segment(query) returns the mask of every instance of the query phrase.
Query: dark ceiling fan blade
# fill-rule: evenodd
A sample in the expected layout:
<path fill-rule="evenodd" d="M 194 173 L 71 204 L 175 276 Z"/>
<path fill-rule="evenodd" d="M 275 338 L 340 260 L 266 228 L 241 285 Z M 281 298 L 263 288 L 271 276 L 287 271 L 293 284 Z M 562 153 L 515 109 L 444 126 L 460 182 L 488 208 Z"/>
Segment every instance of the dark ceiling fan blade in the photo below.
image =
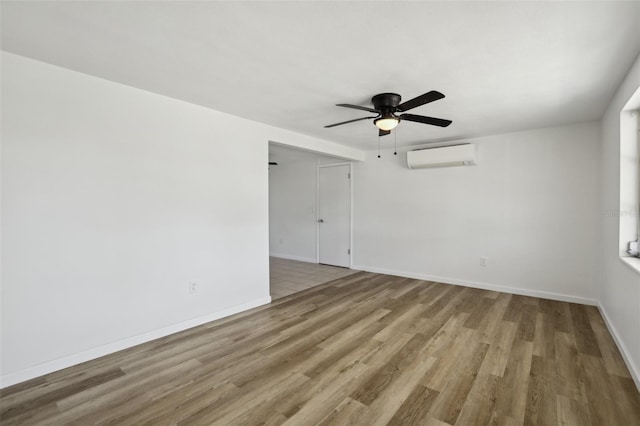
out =
<path fill-rule="evenodd" d="M 388 130 L 384 130 L 380 129 L 379 132 L 379 136 L 383 136 L 388 135 L 392 132 Z"/>
<path fill-rule="evenodd" d="M 364 117 L 356 119 L 346 121 L 324 126 L 325 128 L 329 128 L 337 126 L 354 122 L 363 120 L 372 119 L 376 118 L 376 116 L 372 116 L 374 117 Z"/>
<path fill-rule="evenodd" d="M 344 107 L 348 108 L 357 109 L 374 113 L 379 113 L 379 111 L 371 108 L 356 105 L 346 104 L 336 104 L 336 106 Z"/>
<path fill-rule="evenodd" d="M 416 122 L 433 125 L 441 127 L 446 127 L 448 126 L 453 122 L 450 120 L 436 118 L 418 115 L 410 114 L 402 114 L 398 117 L 402 120 L 404 120 Z"/>
<path fill-rule="evenodd" d="M 445 97 L 445 95 L 437 91 L 431 91 L 402 103 L 396 107 L 398 111 L 406 111 L 428 103 L 441 99 Z"/>

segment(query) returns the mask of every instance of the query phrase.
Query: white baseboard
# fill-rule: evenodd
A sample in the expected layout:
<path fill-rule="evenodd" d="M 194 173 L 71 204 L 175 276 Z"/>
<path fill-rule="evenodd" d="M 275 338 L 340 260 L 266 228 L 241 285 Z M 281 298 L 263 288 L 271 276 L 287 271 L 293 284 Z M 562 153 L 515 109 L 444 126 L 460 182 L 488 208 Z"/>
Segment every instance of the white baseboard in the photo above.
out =
<path fill-rule="evenodd" d="M 310 263 L 318 263 L 316 259 L 315 258 L 311 258 L 296 256 L 284 254 L 274 253 L 270 253 L 269 256 L 272 257 L 280 258 L 284 259 L 300 261 Z"/>
<path fill-rule="evenodd" d="M 615 342 L 622 356 L 625 363 L 631 374 L 633 380 L 639 392 L 640 392 L 640 371 L 635 364 L 626 347 L 623 341 L 620 337 L 618 333 L 606 311 L 600 302 L 598 302 L 597 306 L 611 335 L 612 335 Z"/>
<path fill-rule="evenodd" d="M 85 351 L 31 367 L 15 372 L 0 376 L 0 388 L 6 387 L 66 368 L 128 348 L 213 321 L 260 306 L 271 303 L 271 296 L 255 300 L 220 311 L 209 314 L 156 330 L 134 336 Z"/>
<path fill-rule="evenodd" d="M 511 287 L 496 285 L 485 283 L 457 279 L 453 278 L 436 276 L 400 271 L 377 268 L 359 265 L 353 265 L 352 269 L 397 276 L 416 279 L 457 285 L 481 289 L 535 297 L 587 305 L 597 306 L 597 300 L 593 299 L 557 293 L 533 290 Z"/>

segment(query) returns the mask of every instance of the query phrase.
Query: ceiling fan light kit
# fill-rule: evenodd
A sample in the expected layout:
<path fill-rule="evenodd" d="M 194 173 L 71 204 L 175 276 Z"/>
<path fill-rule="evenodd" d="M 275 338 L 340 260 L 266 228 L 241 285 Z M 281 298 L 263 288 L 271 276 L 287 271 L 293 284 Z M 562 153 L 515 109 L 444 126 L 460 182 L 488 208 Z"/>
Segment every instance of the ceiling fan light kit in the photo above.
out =
<path fill-rule="evenodd" d="M 378 118 L 374 120 L 374 124 L 381 130 L 385 131 L 389 131 L 393 129 L 397 126 L 399 122 L 398 118 L 392 115 L 384 117 L 386 116 Z"/>

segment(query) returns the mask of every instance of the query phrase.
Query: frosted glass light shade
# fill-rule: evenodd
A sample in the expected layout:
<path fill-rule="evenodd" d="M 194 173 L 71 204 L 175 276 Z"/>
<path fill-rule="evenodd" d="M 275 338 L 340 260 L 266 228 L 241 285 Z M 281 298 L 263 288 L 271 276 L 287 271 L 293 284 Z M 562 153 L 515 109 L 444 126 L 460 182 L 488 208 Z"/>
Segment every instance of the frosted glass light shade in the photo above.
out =
<path fill-rule="evenodd" d="M 393 129 L 398 125 L 399 121 L 397 118 L 382 117 L 374 121 L 374 123 L 380 130 L 389 131 Z"/>

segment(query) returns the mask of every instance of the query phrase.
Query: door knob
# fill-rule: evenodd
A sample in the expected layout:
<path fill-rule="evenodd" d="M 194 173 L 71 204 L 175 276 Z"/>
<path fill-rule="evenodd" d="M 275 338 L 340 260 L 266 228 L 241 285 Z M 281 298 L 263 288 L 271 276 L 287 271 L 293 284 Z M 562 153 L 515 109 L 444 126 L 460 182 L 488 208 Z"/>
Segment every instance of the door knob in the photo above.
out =
<path fill-rule="evenodd" d="M 318 223 L 324 223 L 324 220 L 322 219 L 318 219 Z"/>

